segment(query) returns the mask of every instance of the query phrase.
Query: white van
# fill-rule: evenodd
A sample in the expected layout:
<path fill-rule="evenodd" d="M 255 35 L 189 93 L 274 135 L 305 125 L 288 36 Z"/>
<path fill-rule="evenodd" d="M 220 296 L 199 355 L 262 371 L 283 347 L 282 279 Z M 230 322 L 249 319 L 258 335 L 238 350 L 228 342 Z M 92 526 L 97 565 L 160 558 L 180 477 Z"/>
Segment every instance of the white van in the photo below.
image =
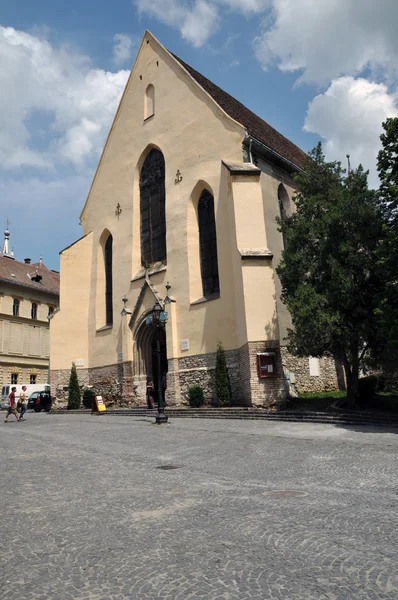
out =
<path fill-rule="evenodd" d="M 2 386 L 1 397 L 1 405 L 2 409 L 5 405 L 8 405 L 8 397 L 10 393 L 12 388 L 15 387 L 16 389 L 15 395 L 17 401 L 22 390 L 23 385 L 15 384 L 7 384 Z M 31 393 L 38 391 L 43 391 L 50 392 L 50 384 L 25 384 L 27 389 L 25 393 L 28 398 Z"/>

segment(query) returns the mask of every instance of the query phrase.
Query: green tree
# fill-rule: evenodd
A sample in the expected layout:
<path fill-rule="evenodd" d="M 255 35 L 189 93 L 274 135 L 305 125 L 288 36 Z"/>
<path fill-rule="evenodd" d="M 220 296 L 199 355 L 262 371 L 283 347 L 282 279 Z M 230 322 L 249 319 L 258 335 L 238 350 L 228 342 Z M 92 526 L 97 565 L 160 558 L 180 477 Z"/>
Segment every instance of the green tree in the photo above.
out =
<path fill-rule="evenodd" d="M 332 356 L 344 366 L 347 384 L 347 394 L 349 405 L 353 406 L 358 399 L 358 387 L 359 371 L 371 349 L 378 341 L 378 311 L 382 296 L 383 282 L 379 274 L 376 252 L 383 234 L 383 218 L 377 193 L 367 187 L 367 174 L 361 166 L 356 170 L 351 171 L 347 178 L 339 162 L 326 162 L 321 147 L 320 143 L 311 153 L 303 172 L 296 176 L 299 192 L 294 200 L 298 211 L 278 222 L 286 240 L 286 248 L 282 254 L 282 260 L 277 270 L 282 286 L 282 299 L 290 311 L 293 327 L 288 334 L 289 351 L 299 356 Z"/>
<path fill-rule="evenodd" d="M 382 203 L 384 218 L 384 236 L 378 250 L 379 267 L 385 284 L 378 313 L 380 321 L 380 330 L 382 337 L 380 348 L 376 349 L 375 357 L 387 371 L 398 369 L 398 279 L 397 275 L 398 259 L 398 118 L 389 118 L 383 124 L 384 132 L 381 136 L 382 148 L 378 155 L 378 169 L 380 181 L 380 188 L 379 193 Z"/>
<path fill-rule="evenodd" d="M 217 346 L 215 377 L 215 389 L 218 402 L 221 406 L 227 406 L 231 405 L 232 395 L 229 374 L 226 362 L 225 352 L 221 341 L 218 341 Z"/>
<path fill-rule="evenodd" d="M 81 393 L 77 375 L 76 367 L 75 363 L 72 363 L 68 389 L 68 402 L 67 409 L 72 410 L 80 408 L 81 400 Z"/>

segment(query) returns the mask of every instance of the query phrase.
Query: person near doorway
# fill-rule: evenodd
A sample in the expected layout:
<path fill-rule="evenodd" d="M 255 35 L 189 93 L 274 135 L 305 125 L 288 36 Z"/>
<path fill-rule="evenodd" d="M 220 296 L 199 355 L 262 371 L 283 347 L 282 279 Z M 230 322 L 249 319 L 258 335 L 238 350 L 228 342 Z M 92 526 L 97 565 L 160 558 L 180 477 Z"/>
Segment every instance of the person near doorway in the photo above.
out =
<path fill-rule="evenodd" d="M 20 394 L 19 400 L 17 404 L 17 410 L 19 407 L 20 411 L 19 420 L 24 421 L 24 414 L 26 413 L 27 409 L 27 404 L 28 398 L 26 393 L 27 387 L 24 385 Z"/>
<path fill-rule="evenodd" d="M 153 409 L 154 407 L 153 397 L 154 391 L 153 383 L 151 378 L 147 376 L 146 389 L 146 394 L 147 408 L 149 409 Z"/>
<path fill-rule="evenodd" d="M 165 396 L 167 388 L 167 373 L 163 371 L 161 383 L 162 389 L 162 397 L 163 405 L 166 405 L 166 401 Z"/>
<path fill-rule="evenodd" d="M 16 405 L 16 401 L 15 397 L 16 387 L 12 387 L 11 391 L 8 398 L 9 404 L 8 408 L 7 415 L 4 421 L 6 423 L 8 423 L 8 418 L 10 414 L 13 414 L 17 420 L 18 421 L 20 420 L 17 413 Z"/>

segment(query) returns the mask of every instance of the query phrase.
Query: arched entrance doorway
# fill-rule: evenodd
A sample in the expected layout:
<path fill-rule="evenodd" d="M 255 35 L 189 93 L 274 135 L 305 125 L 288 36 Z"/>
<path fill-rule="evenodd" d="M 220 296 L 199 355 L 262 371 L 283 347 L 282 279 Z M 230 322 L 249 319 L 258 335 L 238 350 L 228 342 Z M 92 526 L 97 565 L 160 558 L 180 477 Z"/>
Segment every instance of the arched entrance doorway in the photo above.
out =
<path fill-rule="evenodd" d="M 159 335 L 160 347 L 160 381 L 162 378 L 162 374 L 168 372 L 166 334 L 165 330 L 161 327 L 158 332 L 153 326 L 146 324 L 145 317 L 138 327 L 135 335 L 134 354 L 134 377 L 142 390 L 140 396 L 143 392 L 145 397 L 144 385 L 148 376 L 152 379 L 155 391 L 155 399 L 157 400 L 158 373 L 157 350 L 157 335 Z"/>

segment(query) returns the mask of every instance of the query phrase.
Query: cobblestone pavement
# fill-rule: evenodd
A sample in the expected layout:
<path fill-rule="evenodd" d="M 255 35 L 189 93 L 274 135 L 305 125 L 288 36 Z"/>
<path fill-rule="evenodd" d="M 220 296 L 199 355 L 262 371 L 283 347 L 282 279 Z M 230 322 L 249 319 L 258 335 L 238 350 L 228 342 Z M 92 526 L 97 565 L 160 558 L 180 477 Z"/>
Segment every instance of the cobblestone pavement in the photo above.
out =
<path fill-rule="evenodd" d="M 0 424 L 1 467 L 0 497 L 3 525 L 1 535 L 0 598 L 8 600 L 143 600 L 148 599 L 367 600 L 398 599 L 398 515 L 397 500 L 398 434 L 389 431 L 312 425 L 265 422 L 174 419 L 170 425 L 157 427 L 146 418 L 29 414 L 25 423 Z M 167 464 L 180 468 L 165 470 L 157 468 Z"/>

